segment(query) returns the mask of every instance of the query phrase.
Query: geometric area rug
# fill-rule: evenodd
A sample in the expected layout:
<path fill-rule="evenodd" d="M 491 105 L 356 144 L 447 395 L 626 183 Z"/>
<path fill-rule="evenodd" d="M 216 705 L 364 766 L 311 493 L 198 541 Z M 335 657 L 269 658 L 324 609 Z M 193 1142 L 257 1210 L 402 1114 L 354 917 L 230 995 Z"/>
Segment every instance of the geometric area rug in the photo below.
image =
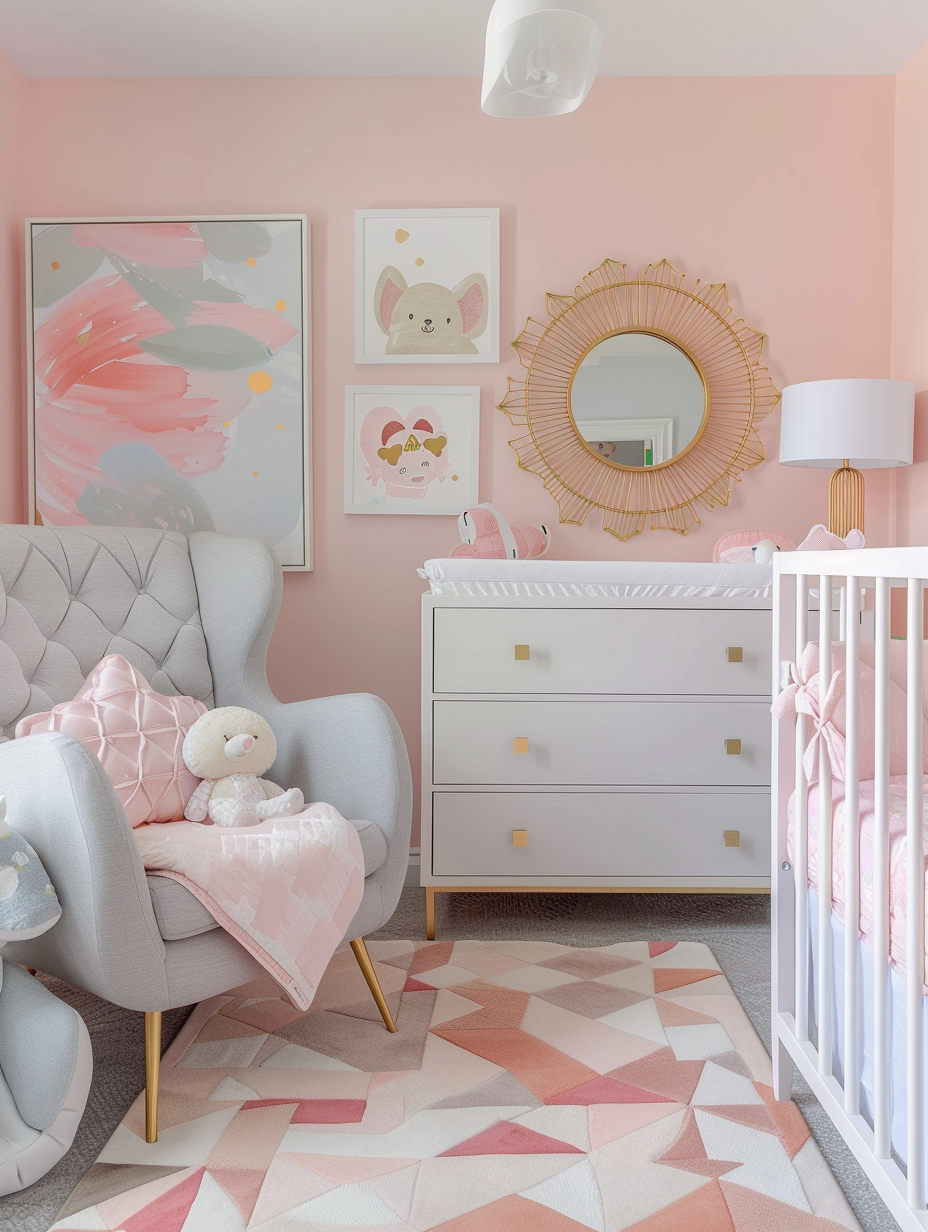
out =
<path fill-rule="evenodd" d="M 795 1105 L 773 1100 L 769 1058 L 707 946 L 683 942 L 631 942 L 590 949 L 527 941 L 377 942 L 369 947 L 399 1031 L 387 1034 L 350 951 L 335 955 L 308 1012 L 295 1010 L 268 976 L 198 1005 L 161 1063 L 160 1142 L 146 1146 L 142 1095 L 64 1207 L 54 1229 L 136 1232 L 428 1232 L 838 1232 L 859 1227 Z"/>

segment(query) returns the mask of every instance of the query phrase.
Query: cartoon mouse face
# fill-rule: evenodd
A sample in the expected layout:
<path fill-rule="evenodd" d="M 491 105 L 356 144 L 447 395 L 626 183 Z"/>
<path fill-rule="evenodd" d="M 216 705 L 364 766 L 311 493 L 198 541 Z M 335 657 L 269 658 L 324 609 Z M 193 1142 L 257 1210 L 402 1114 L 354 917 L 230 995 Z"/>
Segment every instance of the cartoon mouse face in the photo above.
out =
<path fill-rule="evenodd" d="M 381 480 L 385 483 L 387 496 L 417 499 L 424 497 L 429 485 L 436 479 L 442 482 L 449 465 L 447 436 L 441 429 L 440 420 L 433 408 L 420 405 L 404 420 L 390 407 L 378 407 L 369 412 L 362 425 L 359 441 L 367 463 L 367 477 L 376 487 Z"/>
<path fill-rule="evenodd" d="M 451 290 L 438 284 L 424 282 L 408 286 L 404 277 L 395 267 L 389 266 L 382 271 L 374 292 L 374 311 L 381 329 L 387 336 L 385 354 L 477 354 L 477 348 L 471 340 L 485 331 L 488 312 L 488 290 L 485 277 L 478 273 L 465 278 Z"/>

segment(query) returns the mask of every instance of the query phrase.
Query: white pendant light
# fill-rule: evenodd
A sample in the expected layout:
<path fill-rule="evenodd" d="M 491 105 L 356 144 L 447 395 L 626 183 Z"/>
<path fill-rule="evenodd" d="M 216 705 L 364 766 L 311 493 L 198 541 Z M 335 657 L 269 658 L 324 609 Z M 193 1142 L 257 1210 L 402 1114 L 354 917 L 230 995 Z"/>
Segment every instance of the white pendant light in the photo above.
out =
<path fill-rule="evenodd" d="M 496 0 L 488 20 L 481 108 L 489 115 L 508 118 L 542 117 L 569 113 L 579 107 L 589 91 L 595 77 L 602 41 L 600 0 Z"/>

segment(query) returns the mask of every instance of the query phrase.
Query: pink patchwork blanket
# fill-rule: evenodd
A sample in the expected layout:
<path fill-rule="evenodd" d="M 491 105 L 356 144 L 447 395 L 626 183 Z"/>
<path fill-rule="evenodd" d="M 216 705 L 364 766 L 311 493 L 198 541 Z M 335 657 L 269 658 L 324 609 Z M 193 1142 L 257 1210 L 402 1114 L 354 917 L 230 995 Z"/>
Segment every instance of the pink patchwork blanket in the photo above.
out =
<path fill-rule="evenodd" d="M 300 1010 L 309 1009 L 320 979 L 359 906 L 363 892 L 364 864 L 358 833 L 332 806 L 316 802 L 294 817 L 270 819 L 252 827 L 235 828 L 186 822 L 156 823 L 139 826 L 134 831 L 147 873 L 170 877 L 185 886 L 229 933 L 277 980 Z"/>

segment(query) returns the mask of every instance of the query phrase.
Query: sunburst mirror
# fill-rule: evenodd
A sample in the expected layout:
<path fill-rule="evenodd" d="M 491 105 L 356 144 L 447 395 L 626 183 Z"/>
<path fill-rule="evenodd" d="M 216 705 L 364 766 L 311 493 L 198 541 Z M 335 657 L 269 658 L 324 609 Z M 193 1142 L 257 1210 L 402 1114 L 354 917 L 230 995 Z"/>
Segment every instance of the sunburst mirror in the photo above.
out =
<path fill-rule="evenodd" d="M 685 534 L 699 521 L 698 510 L 728 504 L 734 481 L 766 457 L 755 427 L 775 406 L 780 396 L 761 360 L 766 336 L 733 316 L 725 284 L 692 283 L 665 261 L 632 275 L 624 263 L 608 260 L 586 276 L 573 294 L 546 296 L 547 321 L 529 320 L 514 346 L 527 373 L 524 382 L 509 378 L 509 390 L 500 407 L 523 432 L 511 442 L 522 468 L 539 475 L 559 505 L 561 522 L 582 524 L 593 510 L 602 510 L 602 528 L 625 541 L 649 526 Z"/>

